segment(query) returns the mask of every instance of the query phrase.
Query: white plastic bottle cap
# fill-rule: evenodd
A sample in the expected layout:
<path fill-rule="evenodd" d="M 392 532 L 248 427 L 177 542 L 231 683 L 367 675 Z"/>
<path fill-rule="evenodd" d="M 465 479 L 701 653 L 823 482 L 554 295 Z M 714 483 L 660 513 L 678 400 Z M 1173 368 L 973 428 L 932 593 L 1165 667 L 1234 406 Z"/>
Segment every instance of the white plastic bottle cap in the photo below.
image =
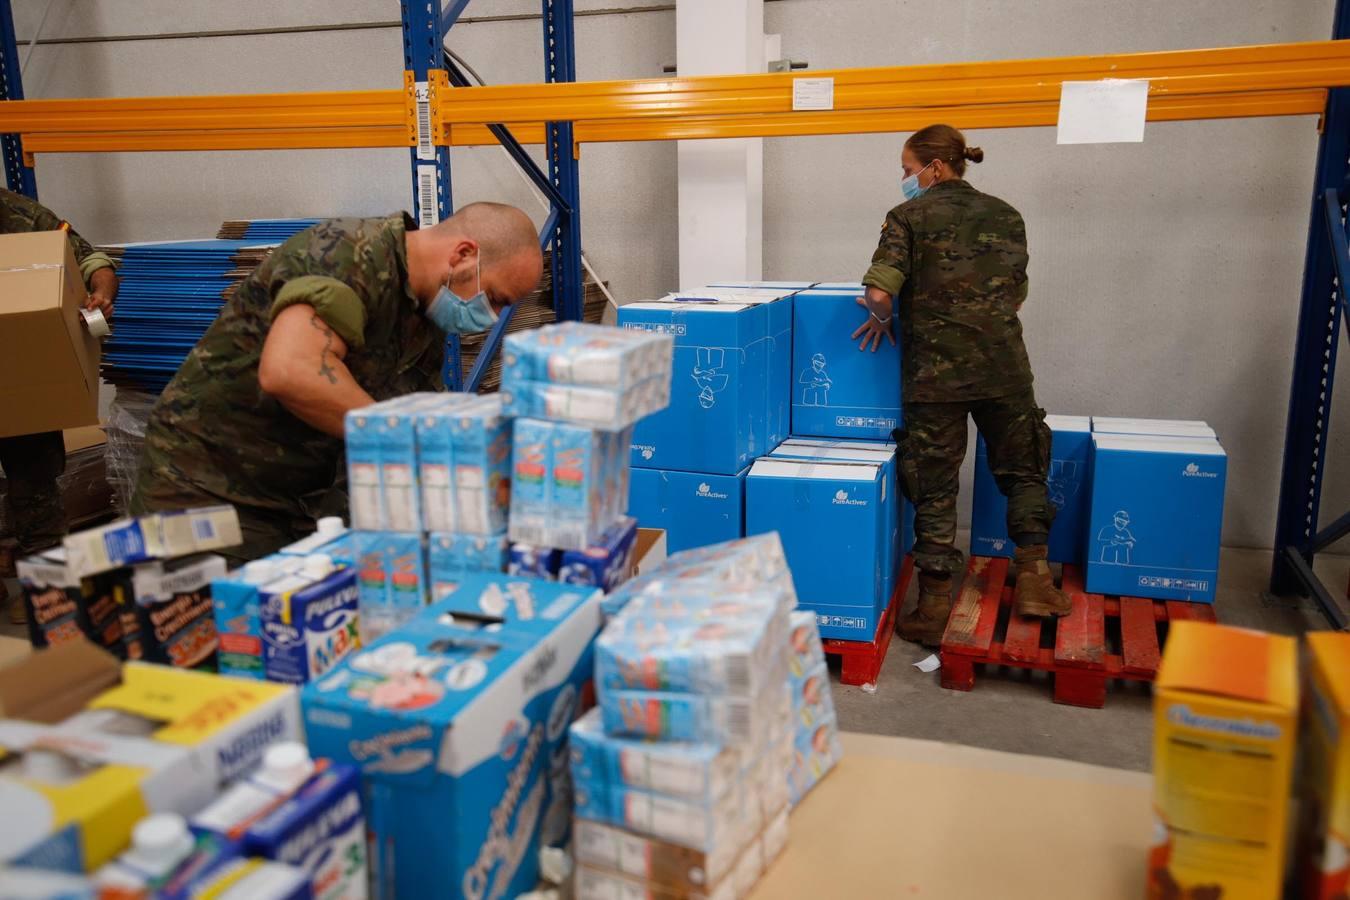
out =
<path fill-rule="evenodd" d="M 321 579 L 332 573 L 334 569 L 333 560 L 328 554 L 317 553 L 305 556 L 303 567 L 304 574 L 308 577 L 316 579 Z"/>
<path fill-rule="evenodd" d="M 246 583 L 257 585 L 271 579 L 277 572 L 277 564 L 270 560 L 262 559 L 246 563 L 243 568 L 243 578 Z"/>
<path fill-rule="evenodd" d="M 191 853 L 195 843 L 184 817 L 172 813 L 156 814 L 144 819 L 135 826 L 132 836 L 133 851 L 139 859 L 162 870 L 172 867 Z"/>
<path fill-rule="evenodd" d="M 268 748 L 263 757 L 263 773 L 268 782 L 292 786 L 300 786 L 315 771 L 315 765 L 305 745 L 299 742 L 289 741 L 276 744 Z"/>
<path fill-rule="evenodd" d="M 343 533 L 346 529 L 345 525 L 341 517 L 334 516 L 317 519 L 316 530 L 318 534 L 326 536 L 337 536 Z"/>

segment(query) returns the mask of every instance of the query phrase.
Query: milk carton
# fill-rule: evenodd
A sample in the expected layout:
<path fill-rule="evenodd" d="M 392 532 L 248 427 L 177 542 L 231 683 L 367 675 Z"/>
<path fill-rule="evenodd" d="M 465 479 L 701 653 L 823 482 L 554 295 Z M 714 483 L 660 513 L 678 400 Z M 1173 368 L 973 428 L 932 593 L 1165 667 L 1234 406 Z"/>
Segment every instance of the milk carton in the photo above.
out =
<path fill-rule="evenodd" d="M 466 403 L 457 395 L 443 395 L 446 400 L 423 411 L 417 420 L 418 461 L 423 498 L 424 522 L 427 531 L 488 535 L 499 532 L 505 527 L 509 497 L 511 434 L 510 420 L 502 415 L 502 402 L 498 396 L 480 397 Z"/>
<path fill-rule="evenodd" d="M 629 511 L 643 527 L 660 528 L 666 531 L 669 551 L 674 552 L 711 543 L 717 543 L 744 536 L 744 485 L 748 467 L 733 475 L 722 475 L 648 468 L 632 469 L 629 494 Z"/>
<path fill-rule="evenodd" d="M 615 436 L 573 425 L 522 419 L 515 423 L 510 536 L 513 541 L 580 551 L 600 537 L 617 516 L 628 485 L 623 480 L 625 465 L 613 452 Z"/>
<path fill-rule="evenodd" d="M 1216 595 L 1227 459 L 1217 440 L 1205 439 L 1095 434 L 1088 541 L 1086 587 L 1089 592 L 1174 600 L 1213 602 Z"/>
<path fill-rule="evenodd" d="M 413 622 L 344 660 L 332 673 L 305 688 L 306 733 L 313 753 L 362 768 L 369 805 L 367 811 L 374 849 L 374 887 L 378 897 L 415 893 L 480 900 L 490 896 L 514 896 L 534 887 L 538 875 L 537 849 L 542 827 L 551 819 L 551 796 L 566 817 L 566 734 L 590 671 L 589 645 L 599 626 L 598 593 L 578 596 L 575 604 L 557 618 L 469 627 L 441 624 L 446 610 L 435 604 Z"/>
<path fill-rule="evenodd" d="M 211 595 L 211 584 L 227 574 L 224 558 L 208 554 L 166 562 L 141 563 L 114 583 L 114 592 L 123 620 L 123 636 L 128 658 L 186 668 L 201 668 L 215 672 L 219 644 Z"/>
<path fill-rule="evenodd" d="M 18 561 L 16 567 L 23 594 L 29 639 L 36 649 L 85 638 L 120 657 L 125 657 L 125 646 L 122 640 L 123 624 L 117 602 L 113 595 L 115 577 L 107 572 L 79 578 L 68 565 L 65 548 L 58 547 Z"/>
<path fill-rule="evenodd" d="M 66 536 L 63 541 L 67 563 L 73 577 L 83 577 L 131 565 L 231 547 L 243 543 L 237 514 L 232 506 L 224 505 L 152 514 L 132 519 L 124 519 Z"/>
<path fill-rule="evenodd" d="M 397 627 L 415 615 L 425 606 L 429 583 L 420 535 L 395 532 L 357 532 L 352 537 L 359 592 L 361 616 L 361 632 L 363 639 L 370 640 Z"/>
<path fill-rule="evenodd" d="M 260 770 L 239 783 L 191 819 L 194 829 L 209 831 L 239 842 L 247 855 L 289 864 L 308 873 L 314 897 L 324 900 L 358 900 L 367 896 L 366 844 L 359 772 L 352 766 L 316 765 L 302 743 L 282 743 L 269 747 Z"/>
<path fill-rule="evenodd" d="M 1175 620 L 1171 626 L 1154 692 L 1154 841 L 1147 860 L 1150 896 L 1212 896 L 1242 900 L 1282 896 L 1290 792 L 1298 714 L 1297 645 L 1295 639 L 1205 623 Z"/>
<path fill-rule="evenodd" d="M 512 540 L 539 546 L 549 546 L 550 528 L 549 519 L 552 509 L 552 423 L 533 419 L 519 419 L 514 424 L 509 532 Z"/>
<path fill-rule="evenodd" d="M 1050 561 L 1082 565 L 1091 495 L 1089 476 L 1092 440 L 1092 420 L 1087 417 L 1048 415 L 1045 422 L 1052 432 L 1049 472 L 1047 478 L 1048 499 L 1058 510 L 1049 535 Z M 1011 557 L 1015 546 L 1007 531 L 1007 502 L 989 467 L 987 445 L 981 435 L 976 447 L 971 534 L 971 555 Z"/>
<path fill-rule="evenodd" d="M 901 424 L 901 356 L 898 346 L 883 340 L 876 350 L 859 351 L 858 342 L 850 336 L 866 320 L 867 312 L 855 302 L 863 293 L 860 285 L 841 290 L 810 289 L 793 297 L 794 318 L 792 364 L 793 381 L 792 428 L 793 435 L 888 440 Z"/>
<path fill-rule="evenodd" d="M 632 566 L 632 555 L 636 541 L 638 521 L 630 517 L 621 517 L 603 533 L 595 543 L 583 550 L 567 550 L 562 552 L 559 563 L 559 580 L 568 584 L 593 586 L 605 591 L 611 591 L 627 578 Z"/>
<path fill-rule="evenodd" d="M 335 569 L 330 558 L 317 554 L 305 559 L 305 567 L 299 574 L 264 585 L 259 594 L 260 616 L 263 634 L 264 672 L 268 680 L 292 684 L 302 684 L 322 675 L 360 644 L 358 590 L 355 569 Z"/>
<path fill-rule="evenodd" d="M 627 304 L 618 310 L 618 324 L 624 328 L 674 337 L 672 384 L 669 408 L 638 423 L 632 439 L 631 461 L 633 466 L 733 475 L 744 469 L 755 457 L 770 450 L 768 412 L 769 380 L 769 307 L 753 301 L 740 303 L 717 300 L 673 300 Z"/>
<path fill-rule="evenodd" d="M 473 574 L 500 574 L 506 569 L 509 544 L 505 531 L 492 536 L 449 534 L 431 534 L 428 540 L 428 570 L 432 601 L 439 600 L 455 590 L 464 578 Z"/>
<path fill-rule="evenodd" d="M 349 496 L 352 525 L 354 529 L 416 532 L 422 529 L 421 498 L 418 471 L 416 424 L 421 411 L 446 403 L 445 395 L 440 393 L 421 393 L 398 397 L 348 412 L 345 417 Z"/>
<path fill-rule="evenodd" d="M 800 604 L 816 611 L 822 636 L 853 640 L 871 641 L 889 599 L 884 593 L 882 572 L 888 529 L 889 497 L 885 466 L 874 462 L 805 462 L 769 458 L 756 461 L 747 479 L 747 534 L 779 533 Z"/>
<path fill-rule="evenodd" d="M 882 464 L 885 481 L 885 530 L 881 544 L 882 588 L 883 597 L 889 599 L 894 591 L 902 556 L 903 540 L 901 534 L 903 497 L 899 490 L 896 444 L 884 442 L 814 439 L 793 437 L 787 440 L 770 454 L 771 458 L 855 462 L 872 462 Z"/>
<path fill-rule="evenodd" d="M 247 563 L 242 567 L 211 583 L 212 606 L 219 646 L 217 660 L 219 673 L 238 677 L 264 679 L 263 637 L 259 598 L 261 588 L 271 582 L 298 572 L 303 565 L 303 557 L 275 554 L 265 558 Z"/>

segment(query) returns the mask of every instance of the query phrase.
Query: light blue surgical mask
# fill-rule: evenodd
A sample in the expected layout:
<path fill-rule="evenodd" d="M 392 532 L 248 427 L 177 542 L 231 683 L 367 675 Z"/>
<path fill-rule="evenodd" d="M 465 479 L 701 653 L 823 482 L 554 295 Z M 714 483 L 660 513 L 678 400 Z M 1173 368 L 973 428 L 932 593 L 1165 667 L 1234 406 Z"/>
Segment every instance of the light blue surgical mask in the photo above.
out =
<path fill-rule="evenodd" d="M 485 292 L 481 288 L 481 260 L 476 262 L 476 279 L 479 291 L 469 298 L 462 298 L 450 289 L 447 283 L 442 285 L 426 310 L 426 316 L 439 328 L 448 334 L 468 334 L 486 331 L 496 322 L 498 317 L 492 309 Z"/>
<path fill-rule="evenodd" d="M 919 175 L 933 164 L 931 162 L 914 174 L 903 178 L 900 184 L 903 196 L 907 202 L 923 195 L 931 186 L 925 187 L 921 186 L 919 182 Z"/>

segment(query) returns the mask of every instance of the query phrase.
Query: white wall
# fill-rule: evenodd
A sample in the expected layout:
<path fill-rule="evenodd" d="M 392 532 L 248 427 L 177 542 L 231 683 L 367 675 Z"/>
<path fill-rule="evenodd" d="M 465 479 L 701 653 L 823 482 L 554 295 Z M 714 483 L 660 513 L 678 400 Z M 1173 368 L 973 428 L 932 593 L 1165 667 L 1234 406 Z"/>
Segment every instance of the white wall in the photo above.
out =
<path fill-rule="evenodd" d="M 969 174 L 973 183 L 1016 204 L 1027 219 L 1031 244 L 1031 294 L 1024 317 L 1042 404 L 1054 412 L 1205 418 L 1217 428 L 1231 456 L 1225 540 L 1236 545 L 1271 543 L 1316 139 L 1314 120 L 1306 118 L 1150 124 L 1143 145 L 1059 148 L 1050 129 L 985 131 L 969 135 L 989 156 Z M 765 3 L 766 31 L 782 34 L 783 54 L 821 68 L 1152 50 L 1320 39 L 1330 34 L 1332 0 L 1303 0 L 1237 5 L 1221 0 L 1133 0 L 1115 5 L 1092 0 L 958 0 L 936 6 L 916 0 L 777 0 Z M 225 218 L 382 212 L 410 204 L 406 154 L 401 150 L 43 156 L 38 163 L 40 195 L 98 242 L 207 235 Z M 40 46 L 26 76 L 31 97 L 383 88 L 401 84 L 401 43 L 397 29 Z M 885 210 L 898 199 L 897 164 L 902 135 L 777 139 L 765 143 L 764 273 L 767 278 L 856 279 L 866 266 Z M 582 156 L 584 245 L 622 301 L 660 294 L 678 282 L 675 149 L 671 144 L 586 146 Z M 55 0 L 46 35 L 96 35 L 394 20 L 399 12 L 393 0 L 234 0 Z M 577 18 L 578 72 L 582 79 L 660 76 L 661 65 L 676 60 L 672 11 Z M 449 43 L 492 82 L 529 82 L 542 78 L 539 22 L 531 20 L 458 26 Z M 538 212 L 499 150 L 477 148 L 453 152 L 455 201 L 500 197 Z M 1350 505 L 1350 472 L 1332 465 L 1324 505 L 1331 515 Z M 469 16 L 537 12 L 533 0 L 475 0 Z M 19 35 L 32 35 L 44 0 L 15 0 Z M 1346 446 L 1350 409 L 1343 398 L 1332 450 Z M 653 0 L 579 0 L 579 9 L 654 4 Z"/>

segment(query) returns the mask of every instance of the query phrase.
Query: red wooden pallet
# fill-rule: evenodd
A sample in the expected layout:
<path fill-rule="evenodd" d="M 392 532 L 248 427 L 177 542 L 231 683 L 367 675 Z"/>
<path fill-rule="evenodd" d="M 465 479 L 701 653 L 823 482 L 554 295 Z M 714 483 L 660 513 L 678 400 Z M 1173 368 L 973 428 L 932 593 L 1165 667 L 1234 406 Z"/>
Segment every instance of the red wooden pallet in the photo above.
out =
<path fill-rule="evenodd" d="M 1022 618 L 1012 610 L 1013 588 L 1006 584 L 1010 562 L 1007 558 L 971 557 L 961 592 L 954 605 L 941 646 L 941 684 L 945 688 L 968 691 L 975 686 L 975 664 L 990 664 L 1053 672 L 1053 698 L 1056 702 L 1092 708 L 1104 707 L 1107 679 L 1154 681 L 1160 659 L 1160 624 L 1182 619 L 1215 622 L 1214 608 L 1208 604 L 1152 600 L 1133 597 L 1106 597 L 1084 591 L 1081 569 L 1065 564 L 1061 588 L 1071 597 L 1072 611 L 1061 619 Z M 1107 623 L 1113 619 L 1119 622 L 1119 653 L 1108 642 Z"/>
<path fill-rule="evenodd" d="M 913 573 L 913 559 L 907 556 L 902 565 L 896 587 L 887 609 L 878 622 L 877 629 L 872 641 L 852 641 L 837 639 L 822 639 L 824 653 L 840 656 L 842 660 L 841 683 L 856 686 L 873 683 L 877 680 L 894 631 L 894 622 L 904 601 Z"/>

